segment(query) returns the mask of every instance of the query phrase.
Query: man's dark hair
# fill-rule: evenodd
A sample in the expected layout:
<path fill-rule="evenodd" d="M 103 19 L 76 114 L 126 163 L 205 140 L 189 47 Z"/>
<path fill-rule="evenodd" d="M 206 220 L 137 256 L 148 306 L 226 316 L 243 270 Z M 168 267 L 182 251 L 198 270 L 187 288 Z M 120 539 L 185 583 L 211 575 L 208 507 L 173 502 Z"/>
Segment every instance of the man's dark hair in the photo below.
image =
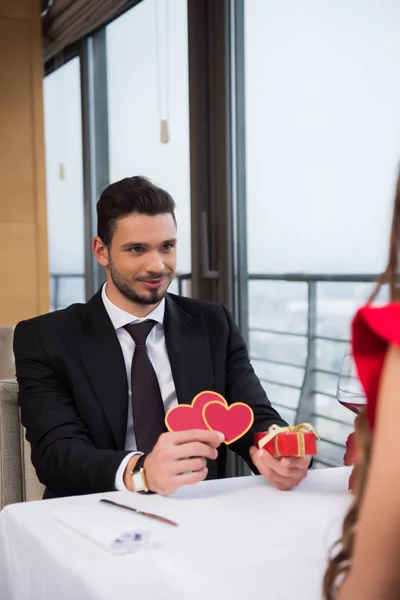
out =
<path fill-rule="evenodd" d="M 102 193 L 97 203 L 97 234 L 106 246 L 110 246 L 112 239 L 116 223 L 119 218 L 135 213 L 153 216 L 167 213 L 171 214 L 176 224 L 175 211 L 175 202 L 169 193 L 153 184 L 149 179 L 141 176 L 135 176 L 133 177 L 125 178 L 117 182 L 110 184 Z"/>

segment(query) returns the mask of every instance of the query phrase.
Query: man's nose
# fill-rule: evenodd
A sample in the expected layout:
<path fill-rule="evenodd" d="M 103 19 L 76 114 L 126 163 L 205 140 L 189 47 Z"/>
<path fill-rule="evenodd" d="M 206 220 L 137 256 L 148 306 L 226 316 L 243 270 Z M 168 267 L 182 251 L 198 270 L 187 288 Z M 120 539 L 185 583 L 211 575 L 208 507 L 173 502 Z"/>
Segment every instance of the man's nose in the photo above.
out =
<path fill-rule="evenodd" d="M 146 266 L 147 272 L 162 273 L 164 270 L 165 266 L 162 257 L 159 253 L 160 252 L 153 252 L 149 258 L 149 260 Z"/>

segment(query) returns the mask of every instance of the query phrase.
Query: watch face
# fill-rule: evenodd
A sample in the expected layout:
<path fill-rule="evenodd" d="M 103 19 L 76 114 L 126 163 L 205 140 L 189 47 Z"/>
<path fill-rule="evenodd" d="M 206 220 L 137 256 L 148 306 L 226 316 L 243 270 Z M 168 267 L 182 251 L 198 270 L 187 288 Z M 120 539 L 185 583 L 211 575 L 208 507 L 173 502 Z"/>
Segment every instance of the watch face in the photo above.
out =
<path fill-rule="evenodd" d="M 133 473 L 132 478 L 135 491 L 140 491 L 144 490 L 144 482 L 143 477 L 141 471 L 140 471 Z"/>

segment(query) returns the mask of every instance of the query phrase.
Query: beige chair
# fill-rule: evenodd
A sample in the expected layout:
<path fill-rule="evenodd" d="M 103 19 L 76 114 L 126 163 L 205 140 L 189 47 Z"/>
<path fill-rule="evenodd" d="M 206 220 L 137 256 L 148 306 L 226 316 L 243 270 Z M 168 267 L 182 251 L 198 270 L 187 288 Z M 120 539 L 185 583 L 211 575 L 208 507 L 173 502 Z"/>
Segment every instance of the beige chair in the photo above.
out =
<path fill-rule="evenodd" d="M 14 328 L 11 326 L 0 326 L 0 380 L 9 378 L 14 377 L 15 373 L 13 358 L 12 346 L 13 340 L 13 334 Z"/>
<path fill-rule="evenodd" d="M 45 488 L 39 481 L 30 459 L 30 446 L 25 437 L 25 431 L 20 422 L 19 408 L 17 401 L 18 386 L 16 380 L 0 380 L 0 510 L 8 504 L 24 501 L 41 499 Z"/>

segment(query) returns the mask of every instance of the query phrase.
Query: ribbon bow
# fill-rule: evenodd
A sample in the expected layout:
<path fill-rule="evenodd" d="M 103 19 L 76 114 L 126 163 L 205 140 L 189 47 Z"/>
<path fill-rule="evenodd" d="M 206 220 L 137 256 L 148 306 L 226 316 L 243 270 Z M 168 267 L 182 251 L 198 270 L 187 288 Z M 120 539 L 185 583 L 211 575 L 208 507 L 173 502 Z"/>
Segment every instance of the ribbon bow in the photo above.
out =
<path fill-rule="evenodd" d="M 268 432 L 258 443 L 258 447 L 261 448 L 265 446 L 269 441 L 275 438 L 278 434 L 285 433 L 291 433 L 312 432 L 319 440 L 319 436 L 316 430 L 311 424 L 307 423 L 303 423 L 293 426 L 286 426 L 284 427 L 274 424 L 269 427 Z"/>

